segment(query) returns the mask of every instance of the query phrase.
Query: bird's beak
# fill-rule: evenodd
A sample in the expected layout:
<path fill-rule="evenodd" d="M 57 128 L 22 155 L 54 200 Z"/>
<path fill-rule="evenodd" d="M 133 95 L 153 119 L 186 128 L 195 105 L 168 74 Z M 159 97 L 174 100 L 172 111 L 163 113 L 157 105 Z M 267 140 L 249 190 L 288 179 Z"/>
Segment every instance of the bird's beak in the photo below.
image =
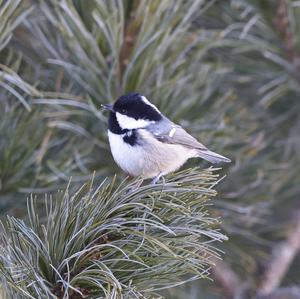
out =
<path fill-rule="evenodd" d="M 106 110 L 108 110 L 112 112 L 114 112 L 113 105 L 111 104 L 102 104 L 101 107 Z"/>

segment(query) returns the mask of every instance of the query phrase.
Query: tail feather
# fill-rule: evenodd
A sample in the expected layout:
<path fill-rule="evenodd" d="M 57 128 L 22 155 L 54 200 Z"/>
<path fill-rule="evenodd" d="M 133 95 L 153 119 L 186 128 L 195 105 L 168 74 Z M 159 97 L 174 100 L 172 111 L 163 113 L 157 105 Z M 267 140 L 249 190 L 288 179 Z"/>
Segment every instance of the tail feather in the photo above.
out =
<path fill-rule="evenodd" d="M 231 160 L 221 155 L 209 150 L 199 150 L 198 155 L 199 157 L 208 161 L 215 164 L 216 163 L 226 162 L 227 163 L 231 162 Z"/>

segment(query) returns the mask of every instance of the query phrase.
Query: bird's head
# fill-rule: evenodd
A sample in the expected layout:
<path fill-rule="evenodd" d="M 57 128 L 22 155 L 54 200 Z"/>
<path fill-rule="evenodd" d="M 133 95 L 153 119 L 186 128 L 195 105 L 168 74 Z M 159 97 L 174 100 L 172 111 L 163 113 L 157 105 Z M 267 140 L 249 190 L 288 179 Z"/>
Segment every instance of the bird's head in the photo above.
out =
<path fill-rule="evenodd" d="M 111 111 L 111 117 L 114 117 L 117 121 L 119 125 L 122 130 L 127 129 L 134 129 L 143 128 L 158 121 L 162 119 L 162 115 L 158 108 L 148 101 L 146 97 L 141 95 L 138 93 L 131 93 L 122 96 L 112 105 L 104 105 L 104 109 L 105 108 Z"/>

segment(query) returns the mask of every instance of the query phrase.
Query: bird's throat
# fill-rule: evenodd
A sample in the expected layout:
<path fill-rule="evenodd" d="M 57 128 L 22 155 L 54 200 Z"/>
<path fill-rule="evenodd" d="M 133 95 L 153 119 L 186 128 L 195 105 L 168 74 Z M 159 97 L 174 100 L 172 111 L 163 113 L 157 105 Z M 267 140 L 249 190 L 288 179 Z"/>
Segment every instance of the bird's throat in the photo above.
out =
<path fill-rule="evenodd" d="M 116 113 L 114 112 L 110 112 L 108 127 L 108 128 L 112 133 L 122 135 L 120 134 L 124 134 L 129 130 L 123 129 L 121 128 L 118 122 L 116 117 Z"/>

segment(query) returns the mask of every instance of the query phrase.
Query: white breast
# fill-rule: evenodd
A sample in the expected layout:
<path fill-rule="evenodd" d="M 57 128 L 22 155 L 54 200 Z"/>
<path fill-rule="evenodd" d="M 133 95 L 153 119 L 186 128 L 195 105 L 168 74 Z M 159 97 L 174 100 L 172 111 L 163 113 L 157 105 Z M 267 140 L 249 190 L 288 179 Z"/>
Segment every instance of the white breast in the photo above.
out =
<path fill-rule="evenodd" d="M 134 147 L 127 143 L 123 139 L 123 135 L 115 134 L 109 131 L 108 130 L 108 135 L 111 151 L 114 159 L 119 166 L 127 173 L 132 176 L 137 176 L 141 175 L 144 167 L 144 163 L 145 155 L 143 148 L 139 146 L 134 146 Z"/>
<path fill-rule="evenodd" d="M 132 146 L 123 141 L 123 136 L 108 131 L 108 135 L 111 151 L 114 159 L 119 166 L 127 173 L 132 176 L 141 176 L 145 178 L 153 178 L 160 174 L 166 174 L 174 171 L 181 167 L 189 158 L 197 156 L 197 152 L 193 149 L 189 149 L 180 145 L 168 144 L 160 142 L 145 130 L 141 129 L 137 131 L 143 141 L 143 145 L 138 145 Z"/>

